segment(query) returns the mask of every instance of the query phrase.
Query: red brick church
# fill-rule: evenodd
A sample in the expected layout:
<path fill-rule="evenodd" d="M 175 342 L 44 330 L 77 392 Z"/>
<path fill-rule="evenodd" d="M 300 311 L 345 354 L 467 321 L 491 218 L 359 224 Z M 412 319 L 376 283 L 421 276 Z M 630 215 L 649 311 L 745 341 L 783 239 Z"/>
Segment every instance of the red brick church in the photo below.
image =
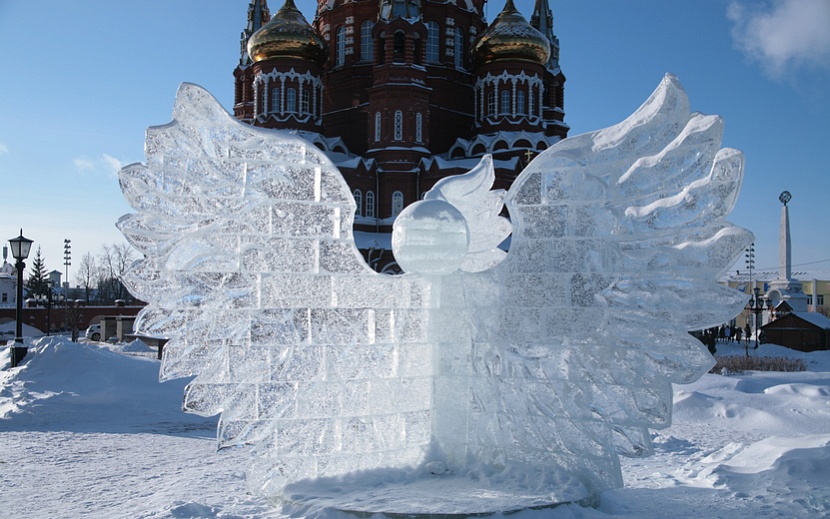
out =
<path fill-rule="evenodd" d="M 248 23 L 241 37 L 241 59 L 235 71 L 234 116 L 247 123 L 268 128 L 291 130 L 317 145 L 338 166 L 356 199 L 355 238 L 371 265 L 373 252 L 388 257 L 388 238 L 394 218 L 408 203 L 418 200 L 439 178 L 468 171 L 486 154 L 494 155 L 498 187 L 507 188 L 533 156 L 565 137 L 569 128 L 564 122 L 564 76 L 559 67 L 559 43 L 553 32 L 553 18 L 547 0 L 537 0 L 529 23 L 509 0 L 492 23 L 485 21 L 484 0 L 318 0 L 314 21 L 310 24 L 290 0 L 272 17 L 265 0 L 254 0 L 249 4 Z"/>

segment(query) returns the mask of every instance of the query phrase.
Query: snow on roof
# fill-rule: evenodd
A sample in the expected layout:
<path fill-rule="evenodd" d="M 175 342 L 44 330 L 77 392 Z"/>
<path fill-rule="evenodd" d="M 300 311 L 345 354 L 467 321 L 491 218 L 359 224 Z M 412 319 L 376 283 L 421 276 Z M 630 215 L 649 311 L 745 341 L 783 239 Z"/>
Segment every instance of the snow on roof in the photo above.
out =
<path fill-rule="evenodd" d="M 367 170 L 371 169 L 374 159 L 365 159 L 361 157 L 357 156 L 352 158 L 348 158 L 341 160 L 335 160 L 330 153 L 329 156 L 338 168 L 357 169 L 362 162 Z"/>
<path fill-rule="evenodd" d="M 477 165 L 481 159 L 480 157 L 453 159 L 447 159 L 437 156 L 431 156 L 420 159 L 422 164 L 423 164 L 425 169 L 429 169 L 433 164 L 437 164 L 438 168 L 441 169 L 458 168 L 471 169 Z"/>
<path fill-rule="evenodd" d="M 362 231 L 354 231 L 354 240 L 358 248 L 363 250 L 372 249 L 376 249 L 391 250 L 391 233 L 378 233 Z"/>
<path fill-rule="evenodd" d="M 815 312 L 792 312 L 792 314 L 820 328 L 826 329 L 830 329 L 830 319 L 822 314 Z"/>
<path fill-rule="evenodd" d="M 455 159 L 449 159 L 437 156 L 422 158 L 421 162 L 428 169 L 433 163 L 437 164 L 440 169 L 461 168 L 469 170 L 478 165 L 482 157 L 463 158 Z M 495 168 L 501 168 L 514 169 L 518 160 L 517 156 L 506 160 L 493 160 L 493 164 Z"/>
<path fill-rule="evenodd" d="M 814 270 L 808 271 L 792 271 L 792 278 L 802 282 L 815 280 L 826 281 L 830 281 L 830 270 Z M 770 270 L 762 270 L 754 271 L 752 277 L 752 281 L 769 282 L 779 279 L 778 273 L 778 269 Z M 749 271 L 741 269 L 738 273 L 729 273 L 720 279 L 724 282 L 750 282 Z"/>

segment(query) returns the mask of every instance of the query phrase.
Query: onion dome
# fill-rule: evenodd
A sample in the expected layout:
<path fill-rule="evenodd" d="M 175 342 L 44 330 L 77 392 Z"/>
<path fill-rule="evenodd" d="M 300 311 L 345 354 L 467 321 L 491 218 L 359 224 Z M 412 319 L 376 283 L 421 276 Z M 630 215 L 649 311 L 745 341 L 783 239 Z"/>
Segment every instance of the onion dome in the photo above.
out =
<path fill-rule="evenodd" d="M 272 17 L 270 21 L 254 33 L 248 41 L 248 54 L 254 62 L 280 58 L 294 58 L 308 60 L 322 64 L 326 58 L 325 43 L 296 7 L 293 0 L 287 0 L 282 8 Z"/>
<path fill-rule="evenodd" d="M 529 61 L 544 65 L 550 56 L 550 43 L 544 35 L 530 25 L 514 6 L 513 0 L 507 0 L 505 7 L 492 23 L 481 35 L 475 43 L 473 49 L 473 59 L 477 64 L 506 60 Z"/>

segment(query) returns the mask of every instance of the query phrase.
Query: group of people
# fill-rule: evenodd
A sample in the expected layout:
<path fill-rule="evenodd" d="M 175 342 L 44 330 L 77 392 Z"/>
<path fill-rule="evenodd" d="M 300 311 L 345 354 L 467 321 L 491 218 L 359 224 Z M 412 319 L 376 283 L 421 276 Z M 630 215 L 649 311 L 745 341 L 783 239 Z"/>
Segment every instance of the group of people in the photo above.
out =
<path fill-rule="evenodd" d="M 720 342 L 736 342 L 740 343 L 743 335 L 748 342 L 751 333 L 751 328 L 748 322 L 744 330 L 740 326 L 731 327 L 728 323 L 720 326 L 721 327 L 713 328 L 713 332 Z"/>
<path fill-rule="evenodd" d="M 713 355 L 716 350 L 716 346 L 717 342 L 733 342 L 741 343 L 742 339 L 745 341 L 745 346 L 749 347 L 749 342 L 752 336 L 752 329 L 748 321 L 745 327 L 733 326 L 726 324 L 704 330 L 700 339 L 708 348 Z M 763 330 L 759 336 L 759 341 L 763 344 Z"/>

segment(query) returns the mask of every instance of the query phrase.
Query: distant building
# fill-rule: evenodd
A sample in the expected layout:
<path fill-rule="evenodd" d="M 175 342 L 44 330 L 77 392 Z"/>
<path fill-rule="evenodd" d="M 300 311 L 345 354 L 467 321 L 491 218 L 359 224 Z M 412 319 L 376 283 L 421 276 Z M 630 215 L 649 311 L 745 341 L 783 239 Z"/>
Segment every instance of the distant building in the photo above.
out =
<path fill-rule="evenodd" d="M 15 267 L 7 261 L 9 252 L 7 247 L 3 246 L 3 262 L 0 268 L 0 307 L 16 307 L 17 279 L 17 271 Z"/>
<path fill-rule="evenodd" d="M 792 252 L 788 205 L 793 196 L 787 191 L 783 191 L 779 197 L 782 207 L 779 232 L 779 265 L 777 270 L 754 271 L 750 270 L 738 271 L 721 279 L 722 283 L 746 293 L 748 302 L 756 288 L 766 304 L 759 326 L 778 320 L 792 313 L 800 315 L 810 312 L 820 314 L 828 311 L 825 300 L 830 288 L 830 271 L 792 271 Z M 748 324 L 752 330 L 756 329 L 755 315 L 748 307 L 729 324 L 743 327 Z"/>
<path fill-rule="evenodd" d="M 801 351 L 807 351 L 826 350 L 830 349 L 830 318 L 818 313 L 810 312 L 791 312 L 766 324 L 762 328 L 768 342 L 784 346 Z"/>
<path fill-rule="evenodd" d="M 508 188 L 533 156 L 566 137 L 569 127 L 564 121 L 564 76 L 559 66 L 559 43 L 553 32 L 553 16 L 546 0 L 537 0 L 529 23 L 516 9 L 512 0 L 507 0 L 503 10 L 489 26 L 484 18 L 484 0 L 319 0 L 313 23 L 309 24 L 290 0 L 272 17 L 265 0 L 256 0 L 249 3 L 247 28 L 241 34 L 241 58 L 235 70 L 234 116 L 251 125 L 293 131 L 322 149 L 341 171 L 356 200 L 355 237 L 367 260 L 390 267 L 389 236 L 394 218 L 407 205 L 419 199 L 438 179 L 470 170 L 485 153 L 495 156 L 496 188 Z"/>
<path fill-rule="evenodd" d="M 748 301 L 755 287 L 758 287 L 761 295 L 772 295 L 770 312 L 764 311 L 763 324 L 782 316 L 784 312 L 778 310 L 781 303 L 788 300 L 779 298 L 775 299 L 775 293 L 770 289 L 779 278 L 779 272 L 775 270 L 754 271 L 751 282 L 748 271 L 732 274 L 721 279 L 722 283 L 746 293 Z M 830 270 L 818 270 L 814 271 L 790 271 L 790 279 L 800 283 L 802 293 L 807 304 L 804 312 L 822 313 L 830 309 Z M 737 325 L 744 326 L 749 318 L 754 330 L 754 316 L 746 309 L 734 320 Z M 787 302 L 787 306 L 792 310 L 792 306 Z"/>
<path fill-rule="evenodd" d="M 48 281 L 54 292 L 56 293 L 61 291 L 63 286 L 61 281 L 63 274 L 60 270 L 53 270 L 48 273 Z"/>

